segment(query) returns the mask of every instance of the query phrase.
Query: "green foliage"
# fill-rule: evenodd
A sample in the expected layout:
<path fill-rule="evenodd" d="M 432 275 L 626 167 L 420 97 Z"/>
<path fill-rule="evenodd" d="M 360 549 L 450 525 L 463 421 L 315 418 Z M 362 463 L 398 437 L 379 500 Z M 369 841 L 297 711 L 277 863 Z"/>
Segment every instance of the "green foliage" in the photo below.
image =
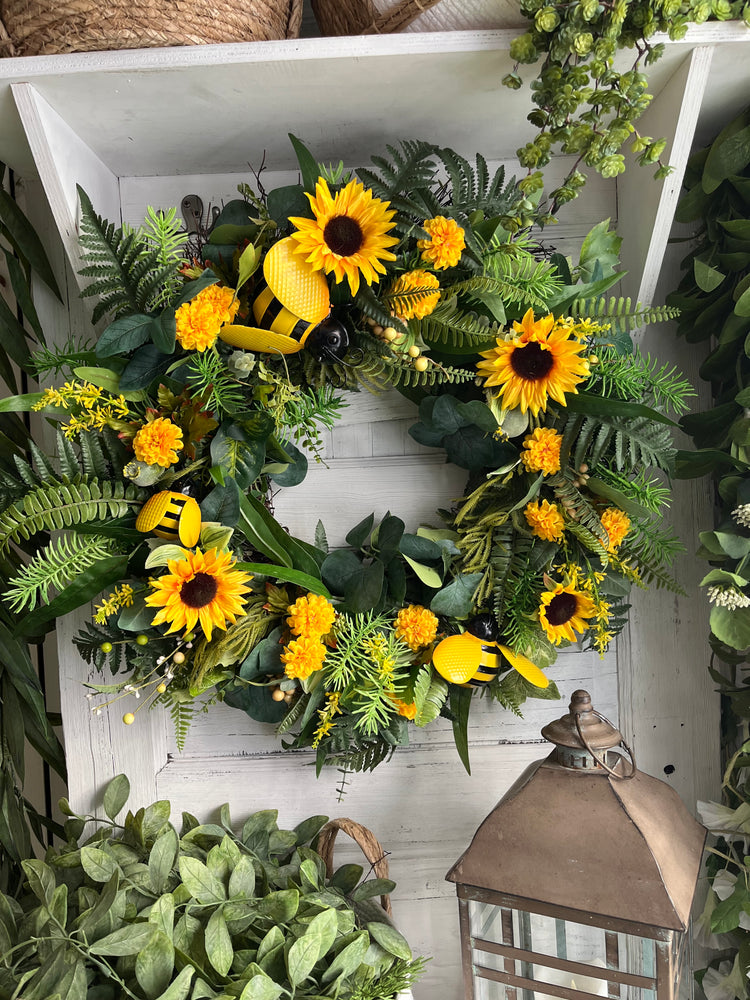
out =
<path fill-rule="evenodd" d="M 587 386 L 588 393 L 593 390 L 608 398 L 640 401 L 663 410 L 682 414 L 689 408 L 689 398 L 695 395 L 694 388 L 674 366 L 660 365 L 658 361 L 637 351 L 623 356 L 611 348 L 603 347 L 599 354 L 599 362 L 592 370 L 591 378 Z"/>
<path fill-rule="evenodd" d="M 530 175 L 520 185 L 531 192 L 541 187 L 541 168 L 549 163 L 555 147 L 574 160 L 562 184 L 550 193 L 549 214 L 554 215 L 559 207 L 577 197 L 586 180 L 583 167 L 593 168 L 605 178 L 614 177 L 625 170 L 625 158 L 621 151 L 628 142 L 640 165 L 656 167 L 655 178 L 662 179 L 671 172 L 661 159 L 667 140 L 640 134 L 634 124 L 649 106 L 648 79 L 642 69 L 660 58 L 665 46 L 652 40 L 656 32 L 666 32 L 672 40 L 684 37 L 689 21 L 748 17 L 746 0 L 728 0 L 720 9 L 698 0 L 679 0 L 670 6 L 644 0 L 617 4 L 545 2 L 541 0 L 521 0 L 521 13 L 530 20 L 528 30 L 511 42 L 511 56 L 517 64 L 502 82 L 515 89 L 521 86 L 518 63 L 541 64 L 531 85 L 536 109 L 528 117 L 539 133 L 516 153 Z M 614 65 L 617 54 L 625 48 L 635 51 L 623 71 Z"/>
<path fill-rule="evenodd" d="M 594 319 L 600 323 L 611 323 L 620 329 L 630 332 L 654 323 L 660 323 L 675 319 L 679 316 L 679 309 L 667 306 L 656 306 L 644 307 L 639 301 L 634 305 L 629 297 L 610 297 L 609 300 L 603 296 L 596 298 L 584 298 L 575 300 L 571 307 L 571 316 Z"/>
<path fill-rule="evenodd" d="M 187 382 L 195 396 L 200 397 L 205 409 L 219 415 L 231 415 L 242 407 L 245 402 L 246 392 L 241 382 L 229 372 L 221 355 L 214 348 L 201 352 L 196 352 L 191 355 L 187 364 Z"/>
<path fill-rule="evenodd" d="M 120 481 L 115 482 L 91 480 L 82 476 L 79 482 L 72 483 L 64 479 L 50 481 L 29 491 L 22 500 L 12 504 L 0 516 L 0 550 L 11 543 L 30 538 L 37 533 L 121 517 L 129 513 L 142 502 L 140 491 Z"/>
<path fill-rule="evenodd" d="M 81 293 L 85 297 L 98 296 L 99 300 L 93 311 L 93 323 L 110 312 L 116 317 L 129 313 L 146 313 L 160 300 L 166 284 L 174 277 L 174 265 L 171 260 L 165 265 L 161 260 L 162 248 L 152 249 L 142 234 L 128 233 L 97 215 L 86 193 L 78 186 L 81 207 L 80 238 L 83 256 L 87 263 L 80 271 L 81 276 L 94 279 Z"/>
<path fill-rule="evenodd" d="M 113 539 L 92 535 L 62 535 L 55 539 L 44 549 L 38 552 L 20 574 L 9 581 L 9 588 L 5 593 L 13 611 L 17 612 L 28 606 L 47 601 L 50 589 L 61 590 L 72 580 L 97 562 L 112 554 L 114 545 Z"/>
<path fill-rule="evenodd" d="M 287 993 L 301 999 L 348 996 L 362 1000 L 388 1000 L 416 979 L 425 963 L 413 959 L 408 945 L 371 896 L 395 888 L 389 880 L 361 882 L 354 866 L 344 866 L 327 879 L 325 863 L 311 845 L 327 818 L 314 816 L 290 830 L 279 829 L 275 809 L 250 815 L 239 834 L 233 831 L 227 805 L 221 808 L 219 823 L 202 824 L 186 813 L 180 835 L 170 821 L 170 803 L 162 801 L 126 814 L 122 826 L 114 821 L 126 804 L 129 785 L 120 775 L 103 792 L 107 820 L 74 815 L 65 802 L 67 844 L 49 851 L 45 861 L 24 861 L 27 882 L 20 902 L 8 895 L 1 898 L 6 917 L 3 951 L 13 953 L 4 978 L 5 988 L 34 996 L 79 998 L 124 996 L 138 1000 L 208 996 L 271 1000 Z M 89 840 L 76 839 L 88 819 L 97 827 Z"/>

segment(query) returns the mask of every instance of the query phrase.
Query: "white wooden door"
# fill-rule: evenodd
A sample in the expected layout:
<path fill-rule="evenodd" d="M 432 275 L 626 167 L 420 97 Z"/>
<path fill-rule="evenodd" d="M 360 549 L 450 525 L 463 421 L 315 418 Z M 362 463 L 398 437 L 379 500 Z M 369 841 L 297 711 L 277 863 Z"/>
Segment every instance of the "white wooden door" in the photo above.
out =
<path fill-rule="evenodd" d="M 222 705 L 197 718 L 181 754 L 163 712 L 140 713 L 134 727 L 122 726 L 119 712 L 94 716 L 80 684 L 90 677 L 70 641 L 86 614 L 81 612 L 58 625 L 61 698 L 73 807 L 82 812 L 95 810 L 103 783 L 122 770 L 130 774 L 136 805 L 168 797 L 177 815 L 183 808 L 206 818 L 227 801 L 237 821 L 258 808 L 278 808 L 282 825 L 291 826 L 310 814 L 348 815 L 370 827 L 387 849 L 396 882 L 395 916 L 417 952 L 434 957 L 415 992 L 417 999 L 451 1000 L 461 995 L 457 908 L 444 876 L 480 822 L 528 763 L 545 754 L 538 730 L 566 710 L 566 703 L 528 702 L 522 720 L 482 702 L 473 712 L 470 740 L 473 775 L 465 775 L 453 747 L 449 725 L 441 723 L 414 733 L 412 743 L 371 774 L 354 776 L 338 802 L 339 773 L 326 772 L 316 781 L 310 752 L 283 752 L 271 730 Z M 217 152 L 224 111 L 204 89 L 203 61 L 225 61 L 210 53 L 188 57 L 168 53 L 135 57 L 144 72 L 127 75 L 128 57 L 109 53 L 90 61 L 103 67 L 95 86 L 113 91 L 107 115 L 86 104 L 92 88 L 78 62 L 62 63 L 61 75 L 39 85 L 53 101 L 56 87 L 67 95 L 56 113 L 28 82 L 16 85 L 15 96 L 44 186 L 27 173 L 27 204 L 56 254 L 58 273 L 67 275 L 69 306 L 61 310 L 40 289 L 40 310 L 59 339 L 88 328 L 65 257 L 74 257 L 74 181 L 80 181 L 106 216 L 137 223 L 147 203 L 168 207 L 187 193 L 199 193 L 206 202 L 232 196 L 239 176 Z M 689 554 L 678 565 L 687 598 L 661 593 L 635 594 L 631 629 L 606 658 L 565 650 L 550 672 L 566 699 L 578 687 L 588 688 L 597 707 L 621 726 L 643 769 L 669 781 L 691 807 L 696 798 L 718 795 L 718 713 L 706 668 L 707 613 L 696 586 L 703 567 Z M 328 441 L 328 469 L 313 472 L 310 481 L 275 502 L 280 519 L 304 536 L 321 517 L 333 538 L 372 510 L 390 509 L 415 525 L 460 492 L 463 477 L 415 445 L 404 432 L 414 415 L 398 396 L 375 405 L 364 396 L 355 412 L 347 413 Z M 376 40 L 356 43 L 356 57 L 326 41 L 329 60 L 317 74 L 304 65 L 305 47 L 284 49 L 282 98 L 288 110 L 309 101 L 304 88 L 309 80 L 319 100 L 322 76 L 339 73 L 351 88 L 359 86 L 358 107 L 367 123 L 335 121 L 330 107 L 320 106 L 333 138 L 351 151 L 354 133 L 373 150 L 383 125 L 370 111 L 369 83 L 392 87 L 391 112 L 398 114 L 408 59 L 420 58 L 420 115 L 431 95 L 424 83 L 432 46 L 450 49 L 448 64 L 436 63 L 436 81 L 451 71 L 454 144 L 467 154 L 487 141 L 479 125 L 487 119 L 487 59 L 496 55 L 491 33 L 480 33 L 477 41 Z M 662 229 L 632 253 L 632 293 L 654 286 L 651 273 L 641 278 L 644 259 L 658 270 L 677 188 L 655 196 L 656 205 L 641 193 L 646 180 L 631 169 L 616 201 L 614 185 L 591 186 L 553 239 L 564 252 L 571 252 L 593 223 L 619 214 L 623 229 L 649 228 L 656 218 Z M 679 61 L 672 50 L 673 83 L 660 106 L 671 135 L 688 144 L 696 121 L 688 115 L 708 71 L 701 54 Z M 673 520 L 691 552 L 696 530 L 710 520 L 708 485 L 702 482 L 674 489 Z M 260 64 L 255 78 L 281 79 L 275 47 L 266 68 L 256 48 L 245 66 L 236 46 L 222 67 L 226 78 Z M 145 100 L 155 71 L 154 96 L 171 94 L 177 126 L 141 102 L 145 126 L 124 111 L 128 101 Z M 204 151 L 184 139 L 185 108 L 179 103 L 186 87 L 195 89 L 188 104 L 212 138 Z M 668 332 L 645 342 L 665 360 L 678 354 Z M 192 63 L 190 82 L 170 70 L 167 89 L 157 71 L 182 59 Z M 462 115 L 459 67 L 466 68 L 466 114 Z M 691 375 L 698 362 L 683 353 L 678 362 Z M 516 122 L 505 145 L 516 146 L 522 130 Z M 435 121 L 440 114 L 438 88 L 432 96 Z M 278 126 L 265 110 L 264 128 Z M 163 143 L 152 118 L 168 132 Z M 25 61 L 15 80 L 31 73 Z M 418 134 L 408 120 L 402 134 Z M 101 120 L 101 140 L 91 123 Z M 342 848 L 342 860 L 356 856 Z"/>

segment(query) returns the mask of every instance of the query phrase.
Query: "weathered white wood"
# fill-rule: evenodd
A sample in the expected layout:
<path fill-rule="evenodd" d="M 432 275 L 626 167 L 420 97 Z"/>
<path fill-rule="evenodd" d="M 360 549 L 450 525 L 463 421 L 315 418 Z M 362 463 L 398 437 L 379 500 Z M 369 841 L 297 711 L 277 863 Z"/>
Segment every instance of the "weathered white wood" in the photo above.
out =
<path fill-rule="evenodd" d="M 11 88 L 41 180 L 68 258 L 76 275 L 80 268 L 81 256 L 77 233 L 77 182 L 85 189 L 97 207 L 97 212 L 115 222 L 119 220 L 120 215 L 118 179 L 35 89 L 30 83 L 15 83 Z"/>
<path fill-rule="evenodd" d="M 430 139 L 472 153 L 479 135 L 488 157 L 510 157 L 534 132 L 526 119 L 530 101 L 526 89 L 514 93 L 501 85 L 502 78 L 513 66 L 509 51 L 515 30 L 439 32 L 196 46 L 6 59 L 0 65 L 0 159 L 20 170 L 34 169 L 29 149 L 7 96 L 8 82 L 29 80 L 114 173 L 127 176 L 241 172 L 265 150 L 270 162 L 291 168 L 295 165 L 285 133 L 289 130 L 307 140 L 321 159 L 359 163 L 363 153 L 405 136 L 422 136 L 430 122 Z M 690 48 L 720 40 L 744 43 L 749 33 L 736 22 L 696 25 L 678 42 L 654 35 L 652 42 L 665 41 L 666 55 L 649 69 L 650 84 L 657 94 Z M 747 91 L 748 60 L 739 60 L 730 92 Z M 248 128 L 237 128 L 244 114 Z"/>
<path fill-rule="evenodd" d="M 623 264 L 630 274 L 623 280 L 623 289 L 645 305 L 651 304 L 665 253 L 701 106 L 703 94 L 708 81 L 714 53 L 714 46 L 698 46 L 690 53 L 638 123 L 639 134 L 666 138 L 668 152 L 664 158 L 672 168 L 672 173 L 662 182 L 651 181 L 644 175 L 656 168 L 641 168 L 633 161 L 619 181 L 619 194 L 623 203 L 632 206 L 631 212 L 622 212 L 617 230 L 623 238 Z"/>
<path fill-rule="evenodd" d="M 415 531 L 420 524 L 426 523 L 434 527 L 443 527 L 435 512 L 438 507 L 449 507 L 463 495 L 467 472 L 445 462 L 444 456 L 439 454 L 396 458 L 336 459 L 328 462 L 328 467 L 312 466 L 302 486 L 276 492 L 273 499 L 276 518 L 295 535 L 312 541 L 318 520 L 322 519 L 331 547 L 345 546 L 345 535 L 356 524 L 374 510 L 376 523 L 389 511 L 403 519 L 409 531 Z M 356 447 L 372 449 L 371 436 L 362 434 L 349 443 Z"/>

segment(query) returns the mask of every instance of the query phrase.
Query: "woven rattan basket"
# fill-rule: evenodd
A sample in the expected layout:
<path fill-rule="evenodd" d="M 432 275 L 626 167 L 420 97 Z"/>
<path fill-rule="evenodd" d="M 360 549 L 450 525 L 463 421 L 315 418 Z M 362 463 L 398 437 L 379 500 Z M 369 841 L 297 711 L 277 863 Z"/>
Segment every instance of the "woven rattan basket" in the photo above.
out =
<path fill-rule="evenodd" d="M 357 822 L 347 818 L 340 818 L 329 821 L 321 830 L 318 836 L 316 850 L 326 864 L 327 874 L 330 879 L 334 872 L 333 855 L 336 836 L 340 830 L 349 835 L 359 846 L 377 878 L 387 879 L 389 874 L 387 855 L 380 843 L 371 831 Z M 381 905 L 388 917 L 392 917 L 392 910 L 389 895 L 380 896 Z M 414 1000 L 411 991 L 407 990 L 395 996 L 394 1000 Z"/>
<path fill-rule="evenodd" d="M 0 56 L 21 56 L 75 52 L 279 39 L 298 37 L 302 13 L 302 0 L 214 0 L 199 2 L 192 0 L 0 0 Z"/>
<path fill-rule="evenodd" d="M 311 0 L 317 22 L 323 35 L 350 35 L 415 31 L 473 30 L 523 26 L 525 22 L 519 10 L 518 0 Z"/>

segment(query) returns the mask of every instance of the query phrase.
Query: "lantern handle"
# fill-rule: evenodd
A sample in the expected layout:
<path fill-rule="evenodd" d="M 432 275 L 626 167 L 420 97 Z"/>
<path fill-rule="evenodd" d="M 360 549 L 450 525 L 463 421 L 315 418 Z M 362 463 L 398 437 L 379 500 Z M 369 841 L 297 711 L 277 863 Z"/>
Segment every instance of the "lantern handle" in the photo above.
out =
<path fill-rule="evenodd" d="M 634 753 L 625 741 L 621 738 L 620 744 L 626 751 L 630 759 L 629 761 L 631 769 L 629 773 L 617 773 L 615 769 L 610 767 L 603 759 L 601 759 L 590 745 L 584 733 L 580 723 L 580 715 L 583 713 L 575 712 L 573 714 L 578 734 L 585 748 L 599 765 L 614 778 L 620 780 L 628 780 L 634 777 L 637 772 L 637 768 Z M 590 711 L 603 722 L 615 729 L 606 717 L 596 710 L 591 707 Z"/>

